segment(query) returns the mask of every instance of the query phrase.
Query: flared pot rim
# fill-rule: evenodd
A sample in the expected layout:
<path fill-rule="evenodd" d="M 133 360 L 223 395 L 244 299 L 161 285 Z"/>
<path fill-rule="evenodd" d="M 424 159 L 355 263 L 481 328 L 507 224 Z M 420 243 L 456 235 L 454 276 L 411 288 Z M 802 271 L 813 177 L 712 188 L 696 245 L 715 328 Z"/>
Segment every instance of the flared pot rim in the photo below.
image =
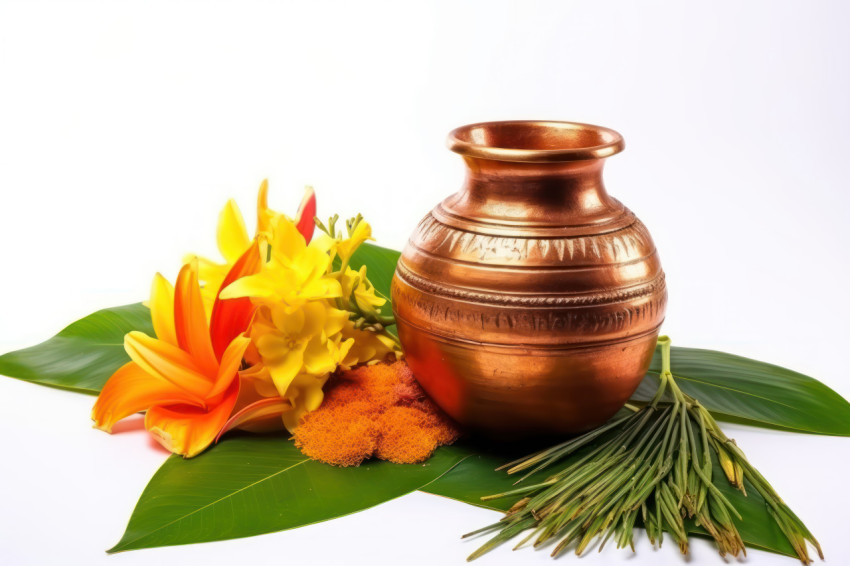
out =
<path fill-rule="evenodd" d="M 621 134 L 609 128 L 585 123 L 547 120 L 509 120 L 482 122 L 465 125 L 452 130 L 448 135 L 447 144 L 450 150 L 467 157 L 499 161 L 536 163 L 581 161 L 605 158 L 620 152 L 626 147 Z"/>

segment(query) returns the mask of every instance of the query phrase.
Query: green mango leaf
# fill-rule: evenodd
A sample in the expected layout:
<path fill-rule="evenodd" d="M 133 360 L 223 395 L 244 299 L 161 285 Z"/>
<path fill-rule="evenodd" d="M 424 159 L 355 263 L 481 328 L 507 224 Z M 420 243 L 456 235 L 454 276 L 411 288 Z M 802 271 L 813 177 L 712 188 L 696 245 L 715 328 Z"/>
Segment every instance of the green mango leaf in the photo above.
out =
<path fill-rule="evenodd" d="M 467 456 L 466 451 L 449 447 L 438 450 L 425 464 L 399 465 L 381 461 L 370 461 L 358 467 L 340 468 L 310 460 L 282 435 L 230 437 L 197 458 L 186 460 L 176 456 L 170 457 L 156 473 L 142 494 L 122 538 L 109 552 L 239 538 L 290 529 L 354 513 L 417 490 L 445 473 Z"/>
<path fill-rule="evenodd" d="M 0 374 L 45 385 L 91 394 L 97 394 L 114 371 L 130 360 L 123 348 L 124 335 L 129 331 L 138 330 L 153 335 L 149 309 L 140 303 L 128 305 L 100 310 L 73 323 L 52 338 L 38 345 L 9 353 L 0 356 Z"/>
<path fill-rule="evenodd" d="M 468 450 L 469 456 L 448 472 L 419 490 L 476 506 L 504 512 L 516 502 L 516 497 L 482 501 L 480 497 L 504 492 L 517 487 L 513 484 L 519 478 L 494 469 L 515 458 L 516 454 L 501 455 L 489 450 L 483 450 L 470 445 L 456 447 Z M 713 477 L 718 488 L 739 512 L 743 520 L 734 519 L 744 541 L 748 546 L 792 557 L 797 557 L 792 547 L 768 512 L 764 499 L 747 483 L 747 497 L 729 484 L 715 458 Z M 687 526 L 690 533 L 698 536 L 710 538 L 704 530 L 690 522 Z M 484 540 L 476 537 L 470 544 L 470 554 Z M 525 481 L 533 485 L 534 476 Z"/>
<path fill-rule="evenodd" d="M 717 351 L 678 347 L 672 347 L 671 366 L 673 374 L 682 390 L 698 400 L 718 419 L 757 426 L 812 433 L 842 436 L 850 436 L 850 403 L 826 385 L 808 376 L 771 364 Z M 656 350 L 649 372 L 632 399 L 642 402 L 649 401 L 657 388 L 661 365 L 660 350 Z"/>
<path fill-rule="evenodd" d="M 513 477 L 502 471 L 495 471 L 498 467 L 515 458 L 517 455 L 500 455 L 496 452 L 480 448 L 467 444 L 457 444 L 456 448 L 467 450 L 469 456 L 447 473 L 421 488 L 420 491 L 440 496 L 484 508 L 499 511 L 507 511 L 516 501 L 509 498 L 482 501 L 482 497 L 505 492 L 515 488 L 514 483 L 519 478 Z"/>

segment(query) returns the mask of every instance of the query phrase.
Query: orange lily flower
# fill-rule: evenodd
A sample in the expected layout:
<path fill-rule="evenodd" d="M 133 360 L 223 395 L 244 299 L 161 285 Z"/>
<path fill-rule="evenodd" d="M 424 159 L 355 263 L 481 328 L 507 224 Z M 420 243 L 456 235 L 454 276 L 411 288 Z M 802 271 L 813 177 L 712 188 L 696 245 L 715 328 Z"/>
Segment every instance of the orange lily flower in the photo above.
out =
<path fill-rule="evenodd" d="M 153 281 L 150 304 L 156 338 L 134 331 L 125 335 L 125 349 L 132 360 L 116 371 L 106 383 L 93 409 L 92 416 L 96 427 L 109 432 L 117 421 L 140 411 L 146 411 L 145 427 L 166 449 L 189 458 L 199 454 L 213 442 L 230 418 L 239 395 L 240 383 L 238 372 L 251 339 L 245 335 L 255 310 L 249 299 L 221 300 L 217 295 L 209 323 L 205 311 L 195 262 L 181 268 L 174 289 L 159 273 Z M 254 242 L 235 262 L 225 279 L 223 286 L 245 275 L 256 273 L 261 265 L 258 242 Z"/>

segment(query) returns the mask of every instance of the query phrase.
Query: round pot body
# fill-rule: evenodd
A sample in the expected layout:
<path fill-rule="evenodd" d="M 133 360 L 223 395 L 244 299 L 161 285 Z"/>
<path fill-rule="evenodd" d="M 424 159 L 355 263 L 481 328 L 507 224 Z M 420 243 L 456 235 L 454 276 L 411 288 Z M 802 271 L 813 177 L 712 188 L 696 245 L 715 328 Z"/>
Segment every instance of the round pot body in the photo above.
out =
<path fill-rule="evenodd" d="M 607 194 L 601 179 L 604 159 L 624 149 L 622 137 L 611 129 L 567 122 L 516 121 L 474 124 L 452 131 L 448 147 L 464 157 L 468 174 L 462 189 L 439 204 L 419 223 L 400 258 L 392 285 L 392 304 L 407 361 L 421 386 L 450 416 L 469 429 L 507 438 L 531 435 L 580 433 L 602 424 L 624 405 L 648 370 L 664 315 L 667 295 L 663 272 L 650 234 L 633 213 Z"/>

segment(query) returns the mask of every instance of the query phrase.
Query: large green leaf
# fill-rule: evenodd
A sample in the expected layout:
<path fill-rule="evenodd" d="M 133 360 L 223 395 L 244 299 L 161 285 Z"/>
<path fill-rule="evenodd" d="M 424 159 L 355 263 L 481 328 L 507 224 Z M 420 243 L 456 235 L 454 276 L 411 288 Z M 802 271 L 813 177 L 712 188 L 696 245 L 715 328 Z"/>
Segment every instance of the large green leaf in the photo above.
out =
<path fill-rule="evenodd" d="M 139 330 L 153 335 L 149 309 L 140 303 L 100 310 L 73 323 L 52 338 L 38 345 L 9 353 L 0 356 L 0 374 L 46 385 L 92 394 L 97 394 L 114 371 L 129 360 L 123 348 L 124 335 L 129 331 Z"/>
<path fill-rule="evenodd" d="M 481 501 L 482 497 L 498 493 L 502 493 L 514 488 L 514 482 L 518 479 L 495 469 L 512 460 L 514 455 L 508 456 L 501 456 L 494 452 L 466 445 L 469 456 L 443 476 L 420 489 L 421 491 L 492 510 L 505 511 L 516 501 L 509 498 L 485 501 Z"/>
<path fill-rule="evenodd" d="M 740 422 L 757 426 L 767 426 L 802 432 L 850 436 L 850 403 L 824 384 L 808 376 L 771 364 L 713 350 L 673 347 L 671 355 L 671 368 L 677 382 L 683 391 L 697 399 L 719 419 Z M 657 350 L 649 371 L 633 398 L 639 401 L 648 401 L 656 391 L 661 365 L 660 354 Z"/>
<path fill-rule="evenodd" d="M 448 472 L 422 488 L 421 491 L 441 496 L 474 505 L 499 511 L 505 511 L 517 501 L 514 497 L 487 501 L 481 501 L 482 496 L 505 492 L 516 487 L 514 483 L 518 478 L 494 469 L 513 458 L 514 454 L 501 456 L 489 450 L 482 450 L 473 446 L 466 446 L 469 456 Z M 796 556 L 790 544 L 769 514 L 764 500 L 751 485 L 747 485 L 747 496 L 730 486 L 716 461 L 713 476 L 718 487 L 740 513 L 743 520 L 734 519 L 743 540 L 750 546 L 789 556 Z M 687 528 L 693 535 L 708 536 L 702 529 L 690 523 Z M 470 548 L 470 553 L 478 546 L 474 545 Z M 532 477 L 527 483 L 534 483 Z"/>
<path fill-rule="evenodd" d="M 142 494 L 121 540 L 109 552 L 237 538 L 284 530 L 335 518 L 368 508 L 419 489 L 446 472 L 468 455 L 466 451 L 449 447 L 438 450 L 424 465 L 399 465 L 381 461 L 371 461 L 358 467 L 340 468 L 313 461 L 303 455 L 283 435 L 230 437 L 199 457 L 189 460 L 173 456 L 158 470 Z"/>

